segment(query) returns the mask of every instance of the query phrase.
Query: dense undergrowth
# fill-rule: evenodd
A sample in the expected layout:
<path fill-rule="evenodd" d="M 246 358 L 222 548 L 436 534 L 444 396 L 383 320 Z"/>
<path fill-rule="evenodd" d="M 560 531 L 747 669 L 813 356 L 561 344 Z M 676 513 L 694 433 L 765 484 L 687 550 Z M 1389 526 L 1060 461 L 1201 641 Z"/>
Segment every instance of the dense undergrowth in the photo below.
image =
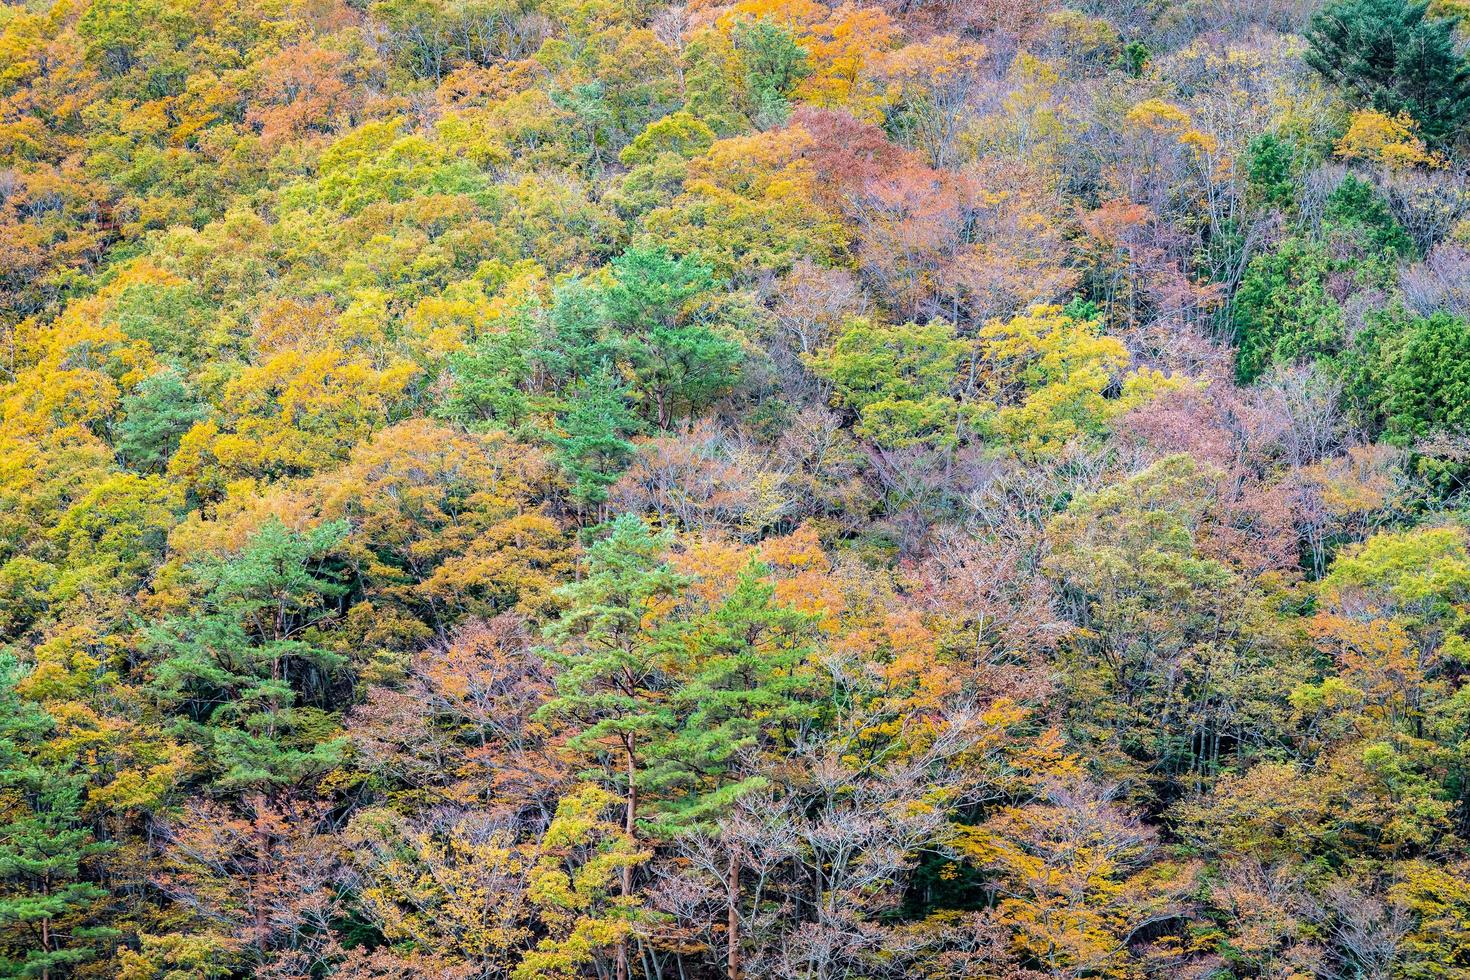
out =
<path fill-rule="evenodd" d="M 866 0 L 692 0 L 32 0 L 0 7 L 0 977 L 540 980 L 559 978 L 1330 978 L 1424 980 L 1470 976 L 1470 559 L 1465 490 L 1470 471 L 1470 88 L 1459 0 Z"/>

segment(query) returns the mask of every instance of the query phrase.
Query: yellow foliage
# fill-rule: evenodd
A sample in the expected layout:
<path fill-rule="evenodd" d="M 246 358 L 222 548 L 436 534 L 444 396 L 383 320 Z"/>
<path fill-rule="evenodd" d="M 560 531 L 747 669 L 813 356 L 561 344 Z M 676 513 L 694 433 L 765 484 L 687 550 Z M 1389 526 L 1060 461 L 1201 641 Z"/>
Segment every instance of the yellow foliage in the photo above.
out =
<path fill-rule="evenodd" d="M 214 421 L 199 422 L 185 435 L 168 471 L 201 495 L 216 496 L 231 478 L 314 473 L 345 457 L 348 450 L 382 424 L 419 369 L 403 362 L 381 370 L 365 359 L 331 348 L 313 352 L 285 349 L 245 369 L 225 386 L 220 403 L 224 426 Z"/>
<path fill-rule="evenodd" d="M 1185 110 L 1178 106 L 1158 98 L 1149 98 L 1133 106 L 1125 115 L 1125 121 L 1133 125 L 1153 130 L 1175 133 L 1182 132 L 1190 126 L 1191 122 L 1190 116 Z"/>
<path fill-rule="evenodd" d="M 134 287 L 177 286 L 182 281 L 145 259 L 128 264 L 111 282 L 92 296 L 68 305 L 64 313 L 46 328 L 21 334 L 18 355 L 26 366 L 13 383 L 0 389 L 0 417 L 9 431 L 34 436 L 74 427 L 103 425 L 118 411 L 121 397 L 154 372 L 158 365 L 153 348 L 146 340 L 128 335 L 111 313 L 121 297 Z"/>
<path fill-rule="evenodd" d="M 1101 335 L 1098 322 L 1074 319 L 1055 306 L 1039 306 L 1008 321 L 992 321 L 978 333 L 981 352 L 987 366 L 984 385 L 993 400 L 990 428 L 1006 441 L 1038 456 L 1054 453 L 1074 439 L 1099 434 L 1107 420 L 1148 401 L 1164 391 L 1180 388 L 1185 382 L 1153 370 L 1126 371 L 1131 359 L 1121 341 Z M 1107 397 L 1115 382 L 1122 388 L 1119 397 Z"/>
<path fill-rule="evenodd" d="M 721 140 L 691 162 L 684 193 L 670 205 L 650 213 L 645 220 L 647 230 L 674 252 L 696 252 L 722 276 L 750 276 L 760 269 L 784 270 L 804 255 L 831 260 L 841 253 L 845 239 L 839 221 L 816 204 L 815 175 L 804 157 L 813 140 L 800 126 L 778 130 Z"/>
<path fill-rule="evenodd" d="M 738 21 L 768 19 L 791 30 L 811 61 L 812 73 L 795 88 L 795 98 L 822 107 L 842 109 L 865 121 L 878 121 L 887 97 L 874 73 L 884 53 L 893 47 L 899 36 L 898 27 L 882 8 L 861 6 L 848 2 L 834 9 L 811 0 L 740 0 L 718 23 L 728 32 Z"/>
<path fill-rule="evenodd" d="M 1437 168 L 1446 165 L 1443 157 L 1429 151 L 1417 133 L 1418 122 L 1406 113 L 1391 116 L 1373 109 L 1365 109 L 1353 113 L 1348 129 L 1335 147 L 1338 157 L 1350 160 L 1363 160 L 1381 165 L 1392 172 L 1418 166 Z"/>

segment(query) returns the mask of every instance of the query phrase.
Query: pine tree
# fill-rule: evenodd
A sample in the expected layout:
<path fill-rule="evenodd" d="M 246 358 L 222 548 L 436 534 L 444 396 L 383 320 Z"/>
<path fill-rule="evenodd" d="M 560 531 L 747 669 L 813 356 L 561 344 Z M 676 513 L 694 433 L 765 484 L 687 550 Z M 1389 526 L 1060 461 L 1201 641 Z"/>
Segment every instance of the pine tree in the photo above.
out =
<path fill-rule="evenodd" d="M 140 383 L 136 392 L 123 398 L 122 405 L 125 416 L 119 427 L 116 448 L 119 456 L 130 468 L 141 471 L 161 471 L 177 448 L 181 438 L 195 423 L 208 416 L 208 412 L 175 370 L 165 370 Z"/>
<path fill-rule="evenodd" d="M 738 23 L 732 35 L 746 67 L 745 78 L 746 96 L 752 121 L 759 127 L 773 127 L 783 124 L 790 114 L 790 95 L 798 83 L 812 74 L 812 68 L 806 51 L 797 41 L 791 29 L 770 18 Z"/>
<path fill-rule="evenodd" d="M 668 832 L 709 824 L 742 796 L 767 784 L 756 765 L 761 753 L 791 743 L 813 713 L 809 687 L 812 679 L 803 669 L 809 655 L 813 616 L 776 602 L 767 567 L 753 562 L 742 571 L 731 594 L 707 613 L 671 627 L 664 639 L 673 673 L 681 680 L 668 699 L 680 726 L 658 748 L 657 783 L 669 801 L 660 808 L 659 821 Z"/>
<path fill-rule="evenodd" d="M 790 745 L 815 712 L 811 676 L 803 669 L 810 653 L 809 637 L 814 624 L 813 616 L 776 603 L 766 567 L 754 562 L 743 570 L 733 591 L 719 606 L 670 630 L 671 662 L 682 681 L 668 701 L 680 724 L 657 748 L 658 764 L 650 781 L 664 799 L 657 821 L 665 835 L 692 829 L 713 830 L 713 822 L 741 798 L 768 786 L 766 754 Z M 741 974 L 739 909 L 741 854 L 732 846 L 727 869 L 727 977 L 734 980 Z"/>
<path fill-rule="evenodd" d="M 645 332 L 660 327 L 670 327 L 686 318 L 686 307 L 693 300 L 715 288 L 711 268 L 692 257 L 674 259 L 663 248 L 631 248 L 611 263 L 617 282 L 605 292 L 604 303 L 606 314 L 613 324 L 627 332 Z"/>
<path fill-rule="evenodd" d="M 453 382 L 448 398 L 434 410 L 437 416 L 455 421 L 472 428 L 490 425 L 501 428 L 512 428 L 529 413 L 529 403 L 522 386 L 530 375 L 528 352 L 532 346 L 532 332 L 524 317 L 515 317 L 506 329 L 480 336 L 469 346 L 450 355 L 448 359 L 449 374 Z"/>
<path fill-rule="evenodd" d="M 1307 64 L 1346 91 L 1358 103 L 1391 114 L 1406 112 L 1418 120 L 1425 137 L 1437 141 L 1449 141 L 1470 114 L 1470 67 L 1457 51 L 1451 21 L 1427 16 L 1428 0 L 1335 0 L 1313 16 L 1308 33 Z"/>
<path fill-rule="evenodd" d="M 609 487 L 616 482 L 635 454 L 635 448 L 627 437 L 638 431 L 639 425 L 628 406 L 625 390 L 607 370 L 600 370 L 586 381 L 573 396 L 569 408 L 559 418 L 562 434 L 552 437 L 557 461 L 572 481 L 571 497 L 580 507 L 600 506 L 607 500 Z"/>
<path fill-rule="evenodd" d="M 584 577 L 558 591 L 568 608 L 546 631 L 546 637 L 557 646 L 546 657 L 557 668 L 556 695 L 541 708 L 538 717 L 562 719 L 571 731 L 567 747 L 597 767 L 586 774 L 623 797 L 624 829 L 630 840 L 638 839 L 640 792 L 647 779 L 646 768 L 650 751 L 675 724 L 667 700 L 666 679 L 656 620 L 687 582 L 663 558 L 671 542 L 667 534 L 653 534 L 638 516 L 624 515 L 613 521 L 609 536 L 589 546 Z M 622 868 L 621 892 L 625 899 L 633 893 L 633 864 Z M 619 977 L 627 977 L 626 945 L 621 947 L 618 963 Z"/>
<path fill-rule="evenodd" d="M 321 567 L 350 530 L 345 522 L 330 522 L 307 532 L 294 532 L 273 518 L 235 555 L 198 564 L 192 570 L 205 591 L 194 612 L 169 619 L 148 632 L 152 663 L 147 686 L 159 703 L 199 726 L 198 737 L 211 748 L 223 788 L 276 790 L 330 768 L 339 758 L 340 743 L 329 736 L 336 728 L 319 708 L 297 705 L 300 700 L 320 699 L 343 658 L 309 640 L 310 630 L 334 614 L 330 604 L 347 591 Z"/>
<path fill-rule="evenodd" d="M 68 975 L 71 968 L 96 958 L 99 945 L 113 937 L 114 931 L 88 924 L 107 891 L 85 878 L 87 861 L 109 849 L 106 843 L 96 841 L 80 815 L 86 778 L 38 761 L 37 751 L 53 727 L 53 720 L 41 709 L 16 697 L 15 688 L 19 672 L 13 659 L 0 657 L 0 978 L 50 978 Z"/>
<path fill-rule="evenodd" d="M 679 415 L 697 412 L 730 389 L 739 378 L 743 354 L 741 345 L 716 331 L 708 322 L 709 303 L 701 298 L 713 294 L 714 282 L 711 268 L 691 257 L 676 259 L 658 248 L 632 248 L 612 263 L 618 281 L 607 291 L 604 306 L 613 326 L 624 332 L 623 344 L 631 363 L 638 395 L 649 404 L 658 427 L 667 428 Z"/>

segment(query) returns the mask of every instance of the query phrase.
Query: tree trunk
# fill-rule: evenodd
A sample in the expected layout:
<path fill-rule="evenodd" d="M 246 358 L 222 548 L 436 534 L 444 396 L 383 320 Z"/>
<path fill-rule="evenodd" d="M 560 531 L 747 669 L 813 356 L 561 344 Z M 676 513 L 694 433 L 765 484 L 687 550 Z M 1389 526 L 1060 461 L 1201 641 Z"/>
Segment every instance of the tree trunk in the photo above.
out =
<path fill-rule="evenodd" d="M 630 840 L 636 841 L 636 808 L 637 804 L 635 746 L 634 738 L 630 735 L 625 743 L 626 753 L 626 770 L 627 780 L 625 830 Z M 629 971 L 627 942 L 625 938 L 619 945 L 617 955 L 616 974 L 617 980 L 628 980 Z M 623 897 L 630 898 L 633 892 L 633 869 L 630 863 L 622 868 L 621 890 Z"/>
<path fill-rule="evenodd" d="M 739 891 L 739 880 L 740 864 L 738 852 L 732 850 L 729 860 L 728 873 L 727 944 L 727 980 L 739 980 L 741 971 L 740 954 Z"/>
<path fill-rule="evenodd" d="M 253 941 L 259 950 L 265 951 L 270 932 L 267 906 L 268 894 L 266 879 L 271 859 L 271 844 L 265 823 L 260 811 L 265 805 L 264 799 L 255 802 L 256 812 L 254 817 L 256 844 L 256 865 L 252 875 L 253 927 Z"/>

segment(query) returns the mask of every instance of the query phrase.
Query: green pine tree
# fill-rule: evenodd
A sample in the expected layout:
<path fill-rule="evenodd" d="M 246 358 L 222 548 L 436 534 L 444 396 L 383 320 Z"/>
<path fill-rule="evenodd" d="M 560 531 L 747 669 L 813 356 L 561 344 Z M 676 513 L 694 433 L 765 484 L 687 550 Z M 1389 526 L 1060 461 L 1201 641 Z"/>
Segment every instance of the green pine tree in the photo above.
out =
<path fill-rule="evenodd" d="M 789 747 L 817 712 L 813 678 L 806 670 L 814 617 L 776 602 L 767 567 L 752 562 L 742 572 L 732 593 L 709 613 L 672 626 L 666 640 L 675 674 L 682 680 L 667 702 L 679 724 L 656 748 L 657 762 L 648 784 L 663 798 L 655 819 L 662 834 L 691 830 L 714 831 L 714 822 L 744 795 L 766 788 L 771 755 Z M 739 848 L 730 847 L 727 870 L 727 976 L 734 980 L 740 975 L 740 877 L 743 865 Z"/>
<path fill-rule="evenodd" d="M 624 802 L 624 831 L 632 841 L 638 840 L 640 795 L 647 781 L 648 759 L 675 723 L 667 701 L 664 655 L 658 640 L 660 605 L 670 603 L 687 583 L 664 559 L 672 540 L 667 533 L 653 534 L 639 517 L 629 514 L 613 520 L 609 536 L 589 546 L 583 576 L 557 592 L 567 608 L 557 621 L 546 628 L 545 637 L 555 645 L 546 658 L 557 668 L 556 693 L 537 713 L 541 719 L 558 719 L 570 729 L 568 747 L 594 766 L 585 775 L 618 794 Z M 633 894 L 633 864 L 622 868 L 621 893 L 626 898 Z M 620 976 L 627 976 L 626 946 L 620 950 Z"/>
<path fill-rule="evenodd" d="M 658 624 L 653 623 L 655 606 L 674 597 L 686 582 L 664 559 L 671 542 L 668 533 L 653 534 L 639 517 L 629 514 L 612 521 L 610 535 L 588 547 L 584 576 L 557 592 L 567 607 L 558 620 L 547 627 L 545 636 L 556 645 L 546 656 L 557 667 L 556 694 L 541 710 L 542 716 L 570 721 L 573 731 L 569 746 L 605 768 L 598 778 L 614 786 L 626 801 L 628 833 L 636 833 L 638 797 L 649 753 L 674 724 L 667 701 L 667 678 Z"/>
<path fill-rule="evenodd" d="M 617 281 L 604 293 L 604 309 L 609 320 L 618 328 L 629 333 L 647 332 L 658 327 L 671 327 L 696 315 L 689 308 L 697 298 L 714 290 L 714 282 L 711 268 L 692 257 L 675 259 L 659 247 L 634 247 L 612 261 L 612 269 Z"/>
<path fill-rule="evenodd" d="M 627 439 L 642 428 L 628 405 L 626 391 L 605 368 L 595 373 L 572 395 L 568 408 L 559 417 L 560 434 L 551 437 L 556 460 L 572 481 L 571 498 L 581 508 L 600 507 L 607 500 L 608 490 L 617 480 L 635 455 L 635 446 Z"/>
<path fill-rule="evenodd" d="M 520 423 L 530 411 L 529 399 L 522 387 L 532 374 L 528 353 L 533 347 L 533 334 L 525 316 L 517 316 L 506 329 L 482 335 L 464 349 L 449 355 L 447 368 L 451 386 L 445 401 L 435 407 L 434 414 L 472 428 L 491 426 L 508 429 Z"/>
<path fill-rule="evenodd" d="M 1428 0 L 1334 0 L 1314 15 L 1307 33 L 1309 48 L 1305 56 L 1308 64 L 1344 90 L 1357 103 L 1391 114 L 1406 112 L 1418 120 L 1425 137 L 1439 142 L 1451 139 L 1470 114 L 1470 64 L 1458 53 L 1451 20 L 1427 16 Z"/>
<path fill-rule="evenodd" d="M 621 349 L 621 338 L 607 333 L 604 328 L 607 320 L 603 290 L 590 282 L 573 278 L 557 287 L 545 326 L 546 335 L 531 354 L 536 366 L 561 389 L 581 379 L 587 379 L 617 363 Z"/>
<path fill-rule="evenodd" d="M 119 426 L 116 447 L 118 455 L 124 464 L 135 470 L 161 472 L 178 446 L 182 437 L 194 424 L 207 416 L 208 411 L 197 399 L 176 371 L 169 369 L 152 376 L 139 384 L 135 392 L 122 399 L 124 417 Z"/>
<path fill-rule="evenodd" d="M 620 331 L 640 399 L 647 404 L 658 427 L 667 428 L 678 417 L 695 414 L 731 389 L 738 380 L 744 355 L 741 345 L 718 332 L 711 322 L 711 302 L 715 285 L 711 268 L 692 257 L 673 258 L 661 248 L 631 248 L 612 263 L 617 282 L 606 291 L 604 308 L 612 326 Z"/>
<path fill-rule="evenodd" d="M 279 790 L 327 770 L 340 761 L 342 743 L 328 714 L 310 702 L 325 703 L 333 675 L 342 667 L 343 658 L 314 642 L 311 635 L 336 614 L 333 603 L 347 592 L 325 566 L 350 529 L 345 521 L 329 522 L 307 532 L 294 532 L 273 518 L 235 555 L 198 564 L 192 570 L 204 593 L 189 614 L 170 618 L 147 632 L 151 658 L 147 687 L 163 708 L 179 716 L 182 727 L 208 750 L 215 761 L 217 785 L 225 789 Z"/>
<path fill-rule="evenodd" d="M 734 41 L 745 68 L 745 94 L 749 106 L 748 114 L 758 128 L 771 128 L 783 124 L 790 115 L 790 96 L 797 84 L 811 74 L 809 57 L 789 27 L 767 18 L 751 21 L 744 21 L 735 26 Z"/>
<path fill-rule="evenodd" d="M 767 781 L 759 774 L 761 754 L 789 745 L 814 714 L 809 677 L 804 668 L 811 651 L 812 616 L 776 602 L 768 568 L 753 562 L 743 570 L 731 595 L 706 614 L 672 625 L 663 640 L 680 685 L 670 693 L 669 703 L 681 724 L 659 747 L 656 784 L 668 801 L 659 808 L 658 822 L 666 832 L 709 825 L 742 795 L 763 787 Z"/>
<path fill-rule="evenodd" d="M 20 673 L 13 658 L 0 655 L 0 978 L 58 978 L 71 975 L 73 968 L 97 958 L 100 947 L 115 936 L 115 931 L 90 924 L 107 891 L 86 878 L 88 860 L 108 850 L 110 845 L 96 840 L 81 816 L 86 777 L 71 774 L 59 765 L 41 762 L 38 751 L 53 728 L 53 720 L 38 707 L 19 698 L 14 690 Z"/>

